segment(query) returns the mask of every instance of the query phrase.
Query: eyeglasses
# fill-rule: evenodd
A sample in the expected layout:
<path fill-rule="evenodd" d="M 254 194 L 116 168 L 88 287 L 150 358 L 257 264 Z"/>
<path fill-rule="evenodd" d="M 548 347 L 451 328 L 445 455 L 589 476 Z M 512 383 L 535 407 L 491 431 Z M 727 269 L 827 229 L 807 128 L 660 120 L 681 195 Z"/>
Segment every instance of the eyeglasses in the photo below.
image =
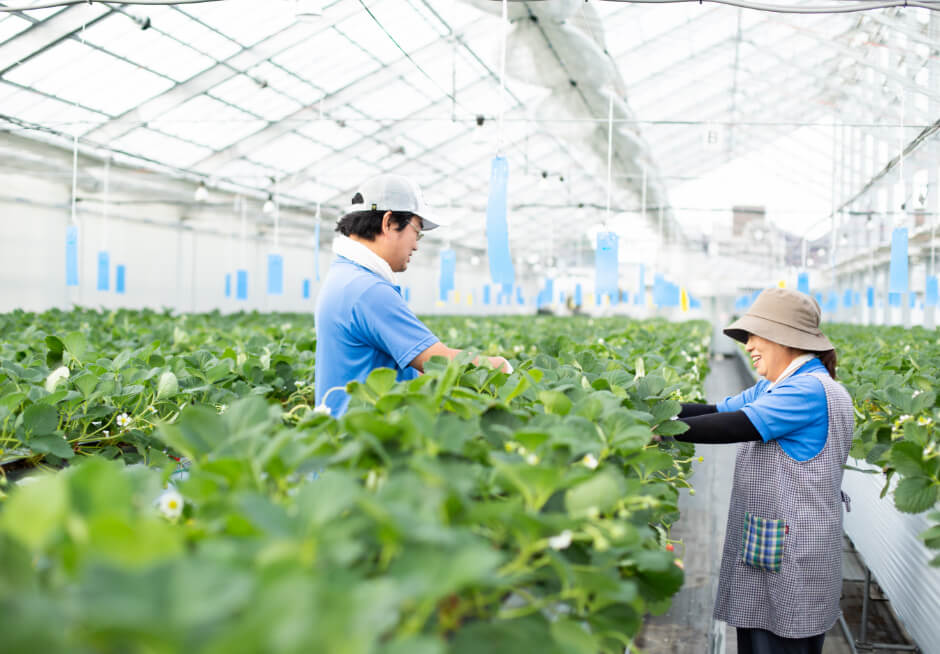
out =
<path fill-rule="evenodd" d="M 424 234 L 421 229 L 417 227 L 410 221 L 407 224 L 413 228 L 416 232 L 417 234 L 416 241 L 421 241 L 424 236 Z"/>

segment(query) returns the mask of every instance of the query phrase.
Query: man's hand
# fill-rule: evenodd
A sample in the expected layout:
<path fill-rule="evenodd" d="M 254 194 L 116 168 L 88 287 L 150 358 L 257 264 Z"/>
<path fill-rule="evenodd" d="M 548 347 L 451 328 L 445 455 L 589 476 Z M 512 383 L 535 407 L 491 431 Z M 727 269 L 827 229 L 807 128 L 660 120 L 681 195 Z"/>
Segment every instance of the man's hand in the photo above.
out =
<path fill-rule="evenodd" d="M 489 364 L 495 369 L 510 375 L 513 371 L 511 364 L 503 357 L 496 356 L 494 357 L 487 357 Z M 480 356 L 474 360 L 475 365 L 479 365 Z"/>
<path fill-rule="evenodd" d="M 428 348 L 416 357 L 409 365 L 423 373 L 425 363 L 433 356 L 442 356 L 452 361 L 462 350 L 449 348 L 438 342 Z M 472 362 L 476 365 L 480 365 L 484 360 L 495 369 L 508 374 L 513 373 L 513 368 L 505 358 L 496 356 L 494 357 L 485 357 L 481 355 L 475 358 Z"/>

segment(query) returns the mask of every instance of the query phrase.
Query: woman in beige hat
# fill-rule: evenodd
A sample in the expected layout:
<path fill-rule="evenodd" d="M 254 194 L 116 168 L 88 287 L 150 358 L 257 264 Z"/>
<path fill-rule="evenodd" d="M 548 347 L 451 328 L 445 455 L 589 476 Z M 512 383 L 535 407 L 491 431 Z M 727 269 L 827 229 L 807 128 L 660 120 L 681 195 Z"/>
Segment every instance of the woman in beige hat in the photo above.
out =
<path fill-rule="evenodd" d="M 820 330 L 820 307 L 811 297 L 795 291 L 775 288 L 763 291 L 746 314 L 723 331 L 743 344 L 762 380 L 752 387 L 715 405 L 685 404 L 679 416 L 690 428 L 676 440 L 699 443 L 739 443 L 714 617 L 738 628 L 738 653 L 821 654 L 825 633 L 838 620 L 842 578 L 842 500 L 849 501 L 841 491 L 842 474 L 853 436 L 854 410 L 848 393 L 836 380 L 836 355 L 833 346 Z"/>

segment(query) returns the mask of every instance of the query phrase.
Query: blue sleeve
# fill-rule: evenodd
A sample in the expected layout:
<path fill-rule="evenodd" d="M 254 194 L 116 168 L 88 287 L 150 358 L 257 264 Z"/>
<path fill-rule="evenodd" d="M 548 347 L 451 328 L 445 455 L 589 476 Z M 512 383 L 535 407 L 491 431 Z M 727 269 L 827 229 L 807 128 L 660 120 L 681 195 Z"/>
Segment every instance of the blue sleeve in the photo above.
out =
<path fill-rule="evenodd" d="M 386 353 L 393 358 L 400 369 L 404 370 L 422 352 L 439 340 L 415 315 L 401 296 L 392 286 L 383 283 L 374 285 L 364 293 L 353 308 L 352 318 L 358 333 L 371 346 Z"/>
<path fill-rule="evenodd" d="M 718 412 L 731 412 L 741 410 L 743 407 L 752 402 L 764 392 L 769 382 L 763 379 L 750 388 L 736 395 L 727 397 L 723 401 L 719 402 L 716 408 Z"/>
<path fill-rule="evenodd" d="M 787 436 L 796 432 L 815 433 L 821 428 L 823 444 L 827 433 L 828 409 L 824 387 L 820 381 L 811 375 L 797 375 L 788 379 L 768 393 L 764 393 L 742 408 L 765 442 Z"/>

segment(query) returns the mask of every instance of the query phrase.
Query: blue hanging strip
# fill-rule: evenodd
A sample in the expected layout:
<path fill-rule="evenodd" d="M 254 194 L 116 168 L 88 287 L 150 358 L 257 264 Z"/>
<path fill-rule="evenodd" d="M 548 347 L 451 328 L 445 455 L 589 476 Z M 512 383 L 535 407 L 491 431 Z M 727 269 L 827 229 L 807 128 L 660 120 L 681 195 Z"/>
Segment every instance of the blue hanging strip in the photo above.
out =
<path fill-rule="evenodd" d="M 440 252 L 440 262 L 439 299 L 446 302 L 451 291 L 455 289 L 456 252 L 451 249 L 447 249 Z"/>
<path fill-rule="evenodd" d="M 583 302 L 583 295 L 582 288 L 581 284 L 576 284 L 575 288 L 574 297 L 574 302 L 575 306 L 582 306 Z"/>
<path fill-rule="evenodd" d="M 512 286 L 515 282 L 514 270 L 509 246 L 507 214 L 508 161 L 503 157 L 495 157 L 492 161 L 488 203 L 486 228 L 489 261 L 491 276 L 494 283 Z"/>
<path fill-rule="evenodd" d="M 798 285 L 797 290 L 802 293 L 809 294 L 810 292 L 809 276 L 808 272 L 801 272 L 798 276 Z"/>
<path fill-rule="evenodd" d="M 938 278 L 935 276 L 929 276 L 926 281 L 925 300 L 925 306 L 938 306 Z"/>
<path fill-rule="evenodd" d="M 888 300 L 889 306 L 896 307 L 901 307 L 901 293 L 888 293 Z"/>
<path fill-rule="evenodd" d="M 516 296 L 517 304 L 522 306 L 525 302 L 524 301 L 523 291 L 521 286 L 517 287 L 516 288 Z"/>
<path fill-rule="evenodd" d="M 125 265 L 117 265 L 115 269 L 115 292 L 118 294 L 125 294 L 125 280 L 126 270 Z"/>
<path fill-rule="evenodd" d="M 489 284 L 483 285 L 483 305 L 491 305 L 491 288 Z"/>
<path fill-rule="evenodd" d="M 897 228 L 893 230 L 892 236 L 890 266 L 890 276 L 889 293 L 906 293 L 908 290 L 908 232 L 906 228 Z"/>
<path fill-rule="evenodd" d="M 914 292 L 910 292 L 908 293 L 909 301 L 909 307 L 913 309 L 916 305 L 916 293 Z"/>
<path fill-rule="evenodd" d="M 310 299 L 311 283 L 310 279 L 304 279 L 302 286 L 302 295 L 303 299 Z"/>
<path fill-rule="evenodd" d="M 98 264 L 97 287 L 97 291 L 108 291 L 110 286 L 110 270 L 109 253 L 106 251 L 100 251 L 98 254 Z"/>
<path fill-rule="evenodd" d="M 853 305 L 853 294 L 851 290 L 845 290 L 843 294 L 843 306 L 850 309 Z"/>
<path fill-rule="evenodd" d="M 239 300 L 247 300 L 248 294 L 248 270 L 241 269 L 236 272 L 236 298 Z"/>
<path fill-rule="evenodd" d="M 866 296 L 867 306 L 872 309 L 875 305 L 875 292 L 873 286 L 868 286 L 866 290 Z"/>
<path fill-rule="evenodd" d="M 66 229 L 66 248 L 65 257 L 66 279 L 66 286 L 79 286 L 78 257 L 78 227 L 75 225 L 69 225 Z"/>
<path fill-rule="evenodd" d="M 613 295 L 618 289 L 618 242 L 617 235 L 611 232 L 597 233 L 597 246 L 595 254 L 595 290 L 597 295 Z"/>
<path fill-rule="evenodd" d="M 225 273 L 225 288 L 224 292 L 226 298 L 230 298 L 232 294 L 232 273 Z"/>
<path fill-rule="evenodd" d="M 314 248 L 314 259 L 315 277 L 316 281 L 320 282 L 320 266 L 319 262 L 320 246 L 320 234 L 321 226 L 319 220 L 315 223 Z"/>
<path fill-rule="evenodd" d="M 269 295 L 279 295 L 283 294 L 283 257 L 279 254 L 268 254 L 268 280 L 267 291 Z"/>

